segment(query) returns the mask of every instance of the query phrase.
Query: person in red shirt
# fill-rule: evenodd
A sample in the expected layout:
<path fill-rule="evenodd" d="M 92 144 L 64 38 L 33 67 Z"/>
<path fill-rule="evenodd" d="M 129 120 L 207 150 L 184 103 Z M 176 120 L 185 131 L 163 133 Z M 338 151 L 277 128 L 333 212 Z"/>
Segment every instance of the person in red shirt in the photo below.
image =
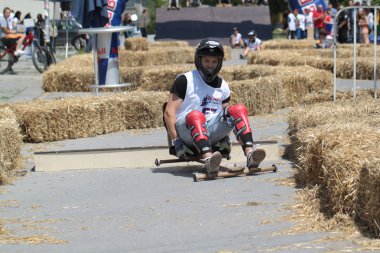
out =
<path fill-rule="evenodd" d="M 318 5 L 317 10 L 313 13 L 314 29 L 314 37 L 317 41 L 318 40 L 320 36 L 320 30 L 325 28 L 324 25 L 325 14 L 322 5 Z"/>

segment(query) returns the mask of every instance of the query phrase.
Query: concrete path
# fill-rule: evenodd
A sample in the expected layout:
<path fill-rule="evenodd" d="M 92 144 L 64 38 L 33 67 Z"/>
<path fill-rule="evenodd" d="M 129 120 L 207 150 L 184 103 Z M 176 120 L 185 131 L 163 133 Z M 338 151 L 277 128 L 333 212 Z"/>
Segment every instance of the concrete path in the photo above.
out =
<path fill-rule="evenodd" d="M 313 232 L 289 233 L 295 224 L 286 217 L 292 214 L 292 207 L 297 189 L 291 183 L 292 163 L 280 157 L 276 160 L 265 161 L 263 165 L 277 164 L 280 172 L 200 182 L 192 182 L 192 171 L 199 168 L 184 164 L 174 165 L 167 168 L 153 167 L 154 157 L 145 157 L 152 162 L 152 166 L 144 169 L 127 169 L 123 168 L 54 172 L 29 172 L 23 177 L 19 178 L 11 185 L 1 187 L 0 202 L 0 222 L 6 231 L 0 237 L 0 252 L 39 252 L 191 252 L 335 252 L 343 249 L 347 251 L 360 249 L 359 245 L 348 240 L 334 238 L 338 233 Z M 25 166 L 29 171 L 33 166 L 32 152 L 38 151 L 74 149 L 122 147 L 130 147 L 166 144 L 166 134 L 163 128 L 136 131 L 135 130 L 89 138 L 41 144 L 26 144 L 24 150 Z M 250 118 L 256 140 L 277 140 L 282 151 L 288 143 L 286 128 L 287 108 L 270 115 Z M 40 94 L 40 76 L 30 73 L 30 86 L 37 95 L 28 92 L 22 99 L 29 100 Z M 23 92 L 8 94 L 9 98 L 5 101 L 17 101 Z M 0 90 L 8 88 L 0 75 Z M 24 83 L 16 83 L 17 86 L 29 87 Z M 21 74 L 13 78 L 23 78 Z"/>

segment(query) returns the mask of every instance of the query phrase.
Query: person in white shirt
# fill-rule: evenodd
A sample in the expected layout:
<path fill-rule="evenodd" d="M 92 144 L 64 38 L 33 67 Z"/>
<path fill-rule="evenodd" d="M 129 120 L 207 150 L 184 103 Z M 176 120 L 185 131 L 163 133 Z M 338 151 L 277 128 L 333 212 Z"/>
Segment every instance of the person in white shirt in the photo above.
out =
<path fill-rule="evenodd" d="M 287 20 L 288 18 L 288 28 L 289 30 L 288 35 L 288 39 L 295 39 L 296 31 L 296 20 L 297 22 L 295 14 L 292 12 L 291 11 L 288 15 Z"/>
<path fill-rule="evenodd" d="M 297 39 L 302 39 L 306 38 L 305 33 L 306 35 L 306 20 L 305 16 L 301 13 L 298 12 L 298 9 L 297 11 L 298 13 L 296 17 L 297 21 L 297 26 L 296 33 Z"/>
<path fill-rule="evenodd" d="M 306 7 L 304 8 L 305 14 L 305 28 L 306 26 L 305 34 L 305 38 L 310 39 L 314 39 L 314 28 L 313 13 L 310 9 L 310 7 Z"/>
<path fill-rule="evenodd" d="M 223 154 L 230 154 L 230 145 L 229 134 L 232 130 L 242 146 L 244 153 L 247 158 L 247 167 L 252 168 L 257 167 L 264 158 L 266 154 L 264 149 L 253 145 L 252 131 L 248 119 L 248 111 L 244 104 L 230 105 L 231 93 L 227 82 L 218 75 L 222 67 L 224 55 L 224 49 L 220 42 L 216 40 L 205 39 L 200 42 L 195 51 L 195 63 L 196 69 L 180 75 L 176 78 L 170 92 L 169 98 L 164 110 L 164 115 L 165 125 L 172 143 L 169 152 L 181 159 L 186 159 L 188 154 L 185 147 L 200 155 L 205 163 L 205 168 L 208 174 L 218 173 Z M 213 149 L 218 143 L 220 148 Z"/>
<path fill-rule="evenodd" d="M 233 33 L 230 38 L 230 44 L 231 48 L 239 47 L 243 47 L 244 46 L 244 42 L 243 42 L 241 33 L 239 31 L 235 26 L 233 29 Z"/>
<path fill-rule="evenodd" d="M 248 39 L 244 40 L 245 48 L 243 52 L 240 56 L 240 59 L 242 59 L 246 58 L 249 52 L 252 51 L 260 51 L 261 49 L 261 45 L 262 41 L 256 37 L 256 34 L 254 30 L 250 30 L 248 34 Z"/>
<path fill-rule="evenodd" d="M 25 35 L 17 32 L 16 30 L 13 30 L 8 27 L 9 23 L 7 23 L 7 27 L 1 27 L 0 29 L 2 29 L 5 34 L 5 39 L 11 40 L 15 40 L 16 42 L 16 50 L 15 54 L 19 56 L 25 53 L 25 52 L 21 50 L 21 47 L 23 42 L 25 38 Z M 11 12 L 10 8 L 6 7 L 5 7 L 3 11 L 3 16 L 5 20 L 9 20 L 9 19 Z"/>

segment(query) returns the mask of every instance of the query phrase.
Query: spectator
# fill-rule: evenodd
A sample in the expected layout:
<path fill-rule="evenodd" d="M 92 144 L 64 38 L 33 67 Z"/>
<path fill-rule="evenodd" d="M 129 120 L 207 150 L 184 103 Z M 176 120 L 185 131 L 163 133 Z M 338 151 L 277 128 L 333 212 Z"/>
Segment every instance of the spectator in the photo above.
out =
<path fill-rule="evenodd" d="M 309 39 L 313 39 L 314 35 L 313 15 L 313 13 L 308 6 L 304 8 L 305 14 L 305 25 L 306 27 L 305 38 Z"/>
<path fill-rule="evenodd" d="M 334 19 L 337 13 L 337 9 L 333 7 L 334 6 L 330 3 L 329 2 L 327 9 L 330 9 L 330 14 L 332 18 L 333 19 Z"/>
<path fill-rule="evenodd" d="M 330 9 L 326 9 L 325 13 L 325 17 L 323 22 L 324 24 L 325 29 L 328 35 L 331 35 L 333 31 L 333 20 L 331 15 L 331 11 Z"/>
<path fill-rule="evenodd" d="M 296 20 L 297 19 L 296 25 L 297 23 L 296 32 L 297 40 L 306 38 L 306 23 L 305 25 L 306 20 L 304 15 L 297 10 Z"/>
<path fill-rule="evenodd" d="M 43 18 L 42 14 L 38 14 L 37 16 L 36 27 L 38 36 L 39 44 L 43 46 L 45 45 L 45 31 L 44 33 L 45 25 L 45 20 Z"/>
<path fill-rule="evenodd" d="M 339 43 L 348 43 L 348 33 L 349 17 L 347 11 L 343 10 L 342 10 L 339 15 L 337 20 L 338 30 L 338 35 L 337 39 Z M 345 7 L 341 4 L 339 4 L 339 10 L 343 9 Z"/>
<path fill-rule="evenodd" d="M 314 31 L 314 37 L 317 41 L 319 38 L 320 30 L 323 29 L 324 29 L 324 24 L 325 14 L 323 10 L 323 7 L 320 3 L 317 7 L 317 10 L 313 13 Z"/>
<path fill-rule="evenodd" d="M 139 26 L 142 36 L 143 37 L 147 38 L 147 33 L 146 29 L 149 23 L 149 17 L 148 10 L 146 9 L 144 9 L 142 14 L 142 18 L 141 16 Z"/>
<path fill-rule="evenodd" d="M 289 28 L 288 35 L 288 39 L 295 39 L 296 29 L 296 17 L 294 13 L 292 12 L 291 11 L 288 15 L 287 19 L 288 21 L 288 30 Z M 298 13 L 298 10 L 297 11 Z"/>
<path fill-rule="evenodd" d="M 16 30 L 13 30 L 9 28 L 9 21 L 7 24 L 7 27 L 1 27 L 1 28 L 5 34 L 5 38 L 11 40 L 15 40 L 16 42 L 16 50 L 15 54 L 17 55 L 21 55 L 25 53 L 25 52 L 21 50 L 21 47 L 25 37 L 25 35 L 17 32 Z M 3 16 L 5 20 L 9 20 L 11 13 L 11 12 L 10 8 L 6 7 L 5 7 L 3 11 Z"/>
<path fill-rule="evenodd" d="M 168 0 L 168 6 L 167 10 L 169 10 L 173 9 L 177 10 L 181 9 L 179 7 L 179 0 Z"/>
<path fill-rule="evenodd" d="M 372 33 L 374 29 L 374 18 L 373 9 L 369 10 L 368 9 L 368 14 L 367 18 L 368 17 L 369 33 Z"/>
<path fill-rule="evenodd" d="M 261 49 L 261 43 L 262 41 L 260 39 L 256 38 L 256 34 L 254 30 L 251 30 L 248 34 L 248 39 L 245 40 L 245 48 L 243 52 L 244 53 L 240 55 L 240 59 L 242 59 L 246 58 L 249 52 L 252 51 L 260 51 Z"/>
<path fill-rule="evenodd" d="M 333 44 L 333 40 L 332 36 L 327 34 L 327 32 L 323 27 L 319 32 L 319 36 L 320 36 L 316 43 L 316 48 L 323 48 L 321 49 L 331 48 L 332 44 Z"/>
<path fill-rule="evenodd" d="M 369 30 L 368 13 L 368 9 L 363 9 L 360 13 L 358 23 L 360 30 L 360 38 L 361 38 L 360 42 L 366 44 L 370 44 L 369 39 Z"/>
<path fill-rule="evenodd" d="M 22 23 L 21 18 L 21 13 L 20 11 L 16 11 L 15 15 L 14 16 L 12 21 L 13 29 L 15 30 L 17 29 L 17 25 Z"/>
<path fill-rule="evenodd" d="M 122 25 L 124 26 L 131 25 L 132 21 L 131 16 L 131 14 L 127 12 L 124 12 L 123 16 L 122 17 Z M 123 32 L 125 39 L 129 37 L 130 33 L 134 31 L 125 31 Z"/>
<path fill-rule="evenodd" d="M 230 37 L 230 42 L 231 48 L 240 47 L 244 47 L 244 44 L 241 33 L 240 33 L 236 27 L 233 28 L 233 33 Z"/>

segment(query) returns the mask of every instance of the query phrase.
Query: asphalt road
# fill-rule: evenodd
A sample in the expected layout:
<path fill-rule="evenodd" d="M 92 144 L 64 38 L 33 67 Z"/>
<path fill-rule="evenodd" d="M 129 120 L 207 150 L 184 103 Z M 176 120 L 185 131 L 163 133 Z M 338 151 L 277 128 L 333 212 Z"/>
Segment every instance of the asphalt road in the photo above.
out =
<path fill-rule="evenodd" d="M 199 182 L 192 182 L 191 173 L 196 167 L 180 164 L 167 168 L 153 167 L 154 156 L 145 158 L 152 160 L 152 166 L 144 169 L 123 169 L 125 168 L 69 171 L 51 173 L 29 171 L 33 166 L 32 152 L 44 150 L 116 147 L 120 146 L 129 147 L 167 144 L 164 128 L 137 131 L 129 131 L 82 139 L 40 144 L 26 144 L 24 148 L 26 175 L 17 179 L 13 184 L 1 187 L 0 202 L 0 222 L 7 231 L 0 236 L 0 252 L 12 253 L 27 252 L 199 252 L 331 252 L 360 250 L 360 245 L 341 237 L 335 237 L 341 232 L 306 232 L 292 233 L 295 223 L 286 217 L 293 213 L 291 206 L 295 204 L 296 187 L 291 183 L 292 163 L 279 156 L 277 160 L 265 161 L 263 165 L 268 166 L 275 162 L 279 168 L 278 173 L 268 173 L 259 175 Z M 30 65 L 31 61 L 20 62 L 14 69 L 20 74 L 14 76 L 8 75 L 0 76 L 1 102 L 27 101 L 35 98 L 48 96 L 41 89 L 41 76 Z M 282 151 L 287 145 L 286 118 L 288 110 L 284 109 L 271 115 L 251 118 L 255 140 L 277 140 Z M 240 52 L 236 51 L 234 57 Z"/>

